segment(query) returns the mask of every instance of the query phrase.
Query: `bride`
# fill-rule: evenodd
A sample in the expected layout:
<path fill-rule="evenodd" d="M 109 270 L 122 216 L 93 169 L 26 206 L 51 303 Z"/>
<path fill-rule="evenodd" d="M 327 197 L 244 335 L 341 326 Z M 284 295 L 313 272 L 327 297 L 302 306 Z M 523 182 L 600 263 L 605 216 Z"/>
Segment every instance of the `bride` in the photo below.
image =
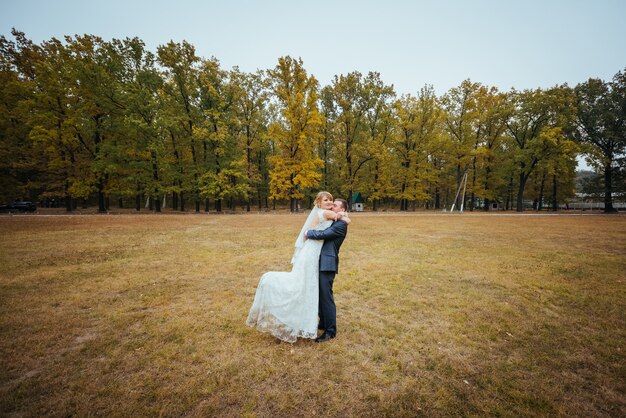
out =
<path fill-rule="evenodd" d="M 333 206 L 333 196 L 327 192 L 319 192 L 314 202 L 314 207 L 304 224 L 296 240 L 291 272 L 266 272 L 261 278 L 258 285 L 253 303 L 246 321 L 247 326 L 255 327 L 262 332 L 269 333 L 280 340 L 291 343 L 295 342 L 297 338 L 306 338 L 313 339 L 317 337 L 319 287 L 319 258 L 323 240 L 306 240 L 304 235 L 309 229 L 322 230 L 327 228 L 336 220 L 341 220 L 349 223 L 350 219 L 342 212 L 335 212 L 330 210 Z"/>

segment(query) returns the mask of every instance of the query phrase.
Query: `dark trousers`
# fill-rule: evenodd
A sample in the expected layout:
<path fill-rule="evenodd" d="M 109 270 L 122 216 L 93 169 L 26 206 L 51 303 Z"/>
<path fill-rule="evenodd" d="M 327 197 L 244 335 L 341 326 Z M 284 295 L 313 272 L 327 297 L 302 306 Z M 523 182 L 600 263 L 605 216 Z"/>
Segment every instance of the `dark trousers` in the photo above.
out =
<path fill-rule="evenodd" d="M 336 308 L 334 300 L 333 291 L 332 287 L 336 272 L 331 272 L 321 271 L 319 275 L 319 308 L 320 324 L 327 334 L 334 336 L 336 335 Z"/>

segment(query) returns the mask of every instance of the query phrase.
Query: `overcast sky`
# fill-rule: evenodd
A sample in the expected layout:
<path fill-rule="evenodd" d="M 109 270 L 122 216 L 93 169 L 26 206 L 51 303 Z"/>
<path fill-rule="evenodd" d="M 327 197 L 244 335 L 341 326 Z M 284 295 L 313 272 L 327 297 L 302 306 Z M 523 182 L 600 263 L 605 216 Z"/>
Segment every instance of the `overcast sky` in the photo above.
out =
<path fill-rule="evenodd" d="M 432 84 L 439 96 L 467 79 L 504 90 L 549 87 L 564 83 L 573 86 L 592 77 L 610 80 L 615 73 L 626 68 L 626 0 L 387 0 L 383 1 L 331 0 L 292 1 L 280 0 L 165 1 L 161 0 L 1 0 L 0 34 L 10 38 L 11 28 L 15 27 L 37 43 L 55 37 L 78 34 L 94 34 L 109 40 L 113 38 L 140 37 L 153 52 L 159 44 L 186 40 L 195 46 L 199 56 L 217 58 L 226 70 L 238 65 L 244 71 L 273 68 L 281 56 L 301 57 L 308 72 L 316 77 L 322 86 L 330 83 L 335 75 L 356 71 L 378 71 L 386 84 L 393 84 L 398 94 L 415 93 L 426 84 Z"/>
<path fill-rule="evenodd" d="M 330 84 L 334 75 L 357 70 L 363 73 L 378 71 L 385 83 L 394 85 L 398 93 L 415 93 L 425 84 L 432 84 L 439 95 L 469 79 L 503 90 L 548 87 L 566 82 L 572 86 L 591 77 L 607 80 L 626 67 L 626 0 L 461 0 L 413 1 L 323 0 L 305 1 L 269 0 L 175 1 L 105 0 L 1 0 L 0 34 L 10 37 L 11 27 L 19 29 L 36 42 L 76 34 L 95 34 L 107 39 L 138 36 L 153 50 L 170 40 L 191 42 L 201 57 L 216 57 L 226 69 L 237 66 L 246 71 L 273 68 L 280 56 L 301 57 L 308 72 L 316 76 L 322 85 Z"/>

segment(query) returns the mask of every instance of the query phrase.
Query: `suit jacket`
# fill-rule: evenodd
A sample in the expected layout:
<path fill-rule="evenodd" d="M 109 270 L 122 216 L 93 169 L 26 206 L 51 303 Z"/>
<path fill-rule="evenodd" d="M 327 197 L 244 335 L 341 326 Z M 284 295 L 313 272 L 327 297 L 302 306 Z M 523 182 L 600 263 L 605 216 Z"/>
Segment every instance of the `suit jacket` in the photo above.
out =
<path fill-rule="evenodd" d="M 307 231 L 307 238 L 310 239 L 324 240 L 320 255 L 320 271 L 333 272 L 338 272 L 339 257 L 338 256 L 339 250 L 347 234 L 347 223 L 342 221 L 334 221 L 331 226 L 324 230 L 311 230 Z"/>

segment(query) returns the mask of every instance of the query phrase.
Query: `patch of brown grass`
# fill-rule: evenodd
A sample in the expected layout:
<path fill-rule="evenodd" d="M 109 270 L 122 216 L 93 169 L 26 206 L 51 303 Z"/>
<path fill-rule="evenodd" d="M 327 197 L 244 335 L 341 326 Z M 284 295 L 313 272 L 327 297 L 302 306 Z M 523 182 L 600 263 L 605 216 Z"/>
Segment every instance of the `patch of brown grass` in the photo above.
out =
<path fill-rule="evenodd" d="M 341 253 L 340 273 L 335 282 L 339 334 L 325 345 L 302 339 L 291 346 L 244 326 L 259 276 L 267 270 L 288 270 L 295 237 L 304 215 L 151 215 L 42 217 L 38 216 L 0 217 L 2 237 L 0 285 L 0 414 L 23 416 L 58 415 L 327 416 L 502 416 L 626 416 L 626 274 L 626 216 L 534 216 L 378 215 L 356 214 Z"/>

